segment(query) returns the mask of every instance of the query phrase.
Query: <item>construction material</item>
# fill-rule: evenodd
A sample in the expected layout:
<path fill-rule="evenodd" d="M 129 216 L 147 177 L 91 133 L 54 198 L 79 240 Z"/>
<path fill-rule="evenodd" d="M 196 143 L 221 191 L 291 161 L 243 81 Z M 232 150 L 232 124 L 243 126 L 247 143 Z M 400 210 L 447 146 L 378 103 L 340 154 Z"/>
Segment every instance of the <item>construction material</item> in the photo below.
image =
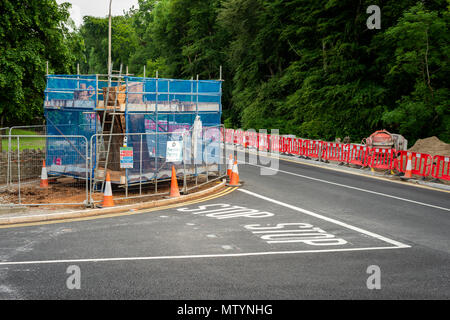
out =
<path fill-rule="evenodd" d="M 413 152 L 425 154 L 429 154 L 433 156 L 438 155 L 450 157 L 450 144 L 444 142 L 434 136 L 423 139 L 418 139 L 414 145 L 408 150 Z"/>
<path fill-rule="evenodd" d="M 393 148 L 397 150 L 407 150 L 407 140 L 402 136 L 398 134 L 390 134 L 387 130 L 379 130 L 370 135 L 369 137 L 362 140 L 362 143 L 371 148 L 382 148 L 384 149 Z"/>

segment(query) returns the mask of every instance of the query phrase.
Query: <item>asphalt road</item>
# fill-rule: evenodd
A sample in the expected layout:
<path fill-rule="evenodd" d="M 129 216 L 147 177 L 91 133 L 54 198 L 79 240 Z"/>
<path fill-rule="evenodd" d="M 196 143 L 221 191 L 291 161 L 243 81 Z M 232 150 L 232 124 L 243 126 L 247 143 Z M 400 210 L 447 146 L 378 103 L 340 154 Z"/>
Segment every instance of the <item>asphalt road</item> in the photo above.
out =
<path fill-rule="evenodd" d="M 271 170 L 274 175 L 262 175 L 259 165 L 240 164 L 239 171 L 243 186 L 238 189 L 231 188 L 209 200 L 158 211 L 144 211 L 118 217 L 0 229 L 0 299 L 383 299 L 450 299 L 450 193 L 399 184 L 280 160 L 279 171 Z M 67 272 L 69 266 L 77 266 L 80 272 L 80 289 L 68 290 L 66 281 L 72 275 Z M 368 284 L 375 285 L 375 289 L 368 289 Z"/>

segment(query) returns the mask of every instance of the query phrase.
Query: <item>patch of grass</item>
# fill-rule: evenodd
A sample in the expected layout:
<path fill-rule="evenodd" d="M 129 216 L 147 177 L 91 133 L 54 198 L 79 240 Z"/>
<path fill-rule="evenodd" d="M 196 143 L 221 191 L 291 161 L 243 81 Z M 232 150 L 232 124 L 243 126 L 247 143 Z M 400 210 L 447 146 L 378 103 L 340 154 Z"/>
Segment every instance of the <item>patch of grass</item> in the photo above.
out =
<path fill-rule="evenodd" d="M 11 151 L 17 151 L 18 143 L 19 139 L 19 147 L 20 151 L 27 149 L 44 149 L 46 144 L 46 139 L 41 137 L 37 138 L 32 137 L 34 135 L 38 135 L 40 134 L 33 131 L 21 129 L 13 129 L 11 133 Z M 2 145 L 2 150 L 7 152 L 8 148 L 8 136 L 3 136 L 1 141 Z M 30 137 L 22 137 L 18 138 L 17 135 L 25 135 Z"/>

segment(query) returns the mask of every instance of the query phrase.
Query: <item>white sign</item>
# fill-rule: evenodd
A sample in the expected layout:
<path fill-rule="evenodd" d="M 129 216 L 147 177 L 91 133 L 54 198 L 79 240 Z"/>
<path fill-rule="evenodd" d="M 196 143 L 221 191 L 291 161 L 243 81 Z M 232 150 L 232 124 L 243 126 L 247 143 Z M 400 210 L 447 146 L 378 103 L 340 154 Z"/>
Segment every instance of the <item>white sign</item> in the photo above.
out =
<path fill-rule="evenodd" d="M 168 141 L 167 143 L 166 156 L 166 162 L 180 162 L 182 161 L 182 157 L 183 145 L 182 141 Z"/>

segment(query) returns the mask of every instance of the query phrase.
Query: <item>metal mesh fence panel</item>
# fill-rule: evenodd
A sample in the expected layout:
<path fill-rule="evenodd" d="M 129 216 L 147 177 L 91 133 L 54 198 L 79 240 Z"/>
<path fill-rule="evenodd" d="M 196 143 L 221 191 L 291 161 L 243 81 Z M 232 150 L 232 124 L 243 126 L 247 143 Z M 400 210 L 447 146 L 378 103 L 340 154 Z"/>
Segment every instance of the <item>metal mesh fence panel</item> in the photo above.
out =
<path fill-rule="evenodd" d="M 114 190 L 114 196 L 116 200 L 168 194 L 172 175 L 172 166 L 175 170 L 180 191 L 186 191 L 224 175 L 225 171 L 221 161 L 224 145 L 220 143 L 221 127 L 202 128 L 197 139 L 192 139 L 192 131 L 181 129 L 175 132 L 151 133 L 95 134 L 91 140 L 91 198 L 94 203 L 101 201 L 107 173 Z"/>
<path fill-rule="evenodd" d="M 9 150 L 8 146 L 9 136 L 8 137 L 9 128 L 0 128 L 0 190 L 6 188 L 7 186 L 8 181 L 9 159 Z"/>
<path fill-rule="evenodd" d="M 56 136 L 34 135 L 17 135 L 8 137 L 10 142 L 9 177 L 9 185 L 1 190 L 0 205 L 34 205 L 38 206 L 51 205 L 79 205 L 86 204 L 88 192 L 88 172 L 87 141 L 85 137 L 79 136 Z"/>

